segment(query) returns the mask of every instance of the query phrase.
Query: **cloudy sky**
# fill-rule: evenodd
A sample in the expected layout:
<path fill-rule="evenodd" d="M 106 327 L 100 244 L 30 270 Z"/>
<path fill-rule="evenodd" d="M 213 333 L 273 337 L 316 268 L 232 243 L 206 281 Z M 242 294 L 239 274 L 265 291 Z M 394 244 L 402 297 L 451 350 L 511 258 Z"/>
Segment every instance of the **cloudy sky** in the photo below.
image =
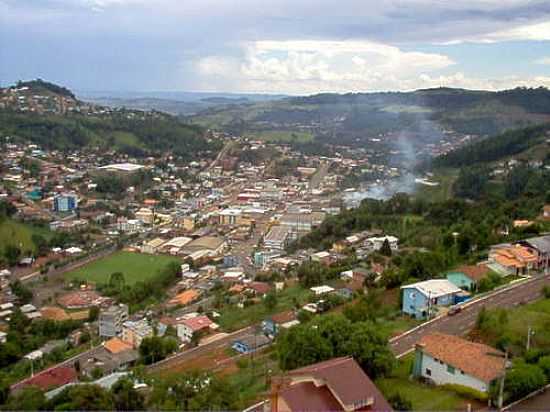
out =
<path fill-rule="evenodd" d="M 0 0 L 0 81 L 3 86 L 21 79 L 41 78 L 57 82 L 75 89 L 93 91 L 200 91 L 269 92 L 295 94 L 358 91 L 401 90 L 442 86 L 491 89 L 500 89 L 518 86 L 550 86 L 550 1 L 503 0 L 149 0 Z"/>

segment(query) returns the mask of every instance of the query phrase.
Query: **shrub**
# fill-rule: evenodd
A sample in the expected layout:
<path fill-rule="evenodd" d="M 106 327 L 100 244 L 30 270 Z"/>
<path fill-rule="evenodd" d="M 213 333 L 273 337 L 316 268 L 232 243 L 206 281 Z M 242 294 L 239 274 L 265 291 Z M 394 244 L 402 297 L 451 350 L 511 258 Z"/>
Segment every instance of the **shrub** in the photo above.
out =
<path fill-rule="evenodd" d="M 445 389 L 453 392 L 462 397 L 472 400 L 477 400 L 482 402 L 486 402 L 488 398 L 487 394 L 472 388 L 465 386 L 457 384 L 446 384 L 441 387 Z"/>

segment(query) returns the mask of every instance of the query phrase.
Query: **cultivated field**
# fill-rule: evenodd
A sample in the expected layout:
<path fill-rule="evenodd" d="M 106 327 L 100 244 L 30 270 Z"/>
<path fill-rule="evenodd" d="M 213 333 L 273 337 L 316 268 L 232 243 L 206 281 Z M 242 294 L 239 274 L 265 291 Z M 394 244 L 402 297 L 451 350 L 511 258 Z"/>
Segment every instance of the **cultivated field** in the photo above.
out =
<path fill-rule="evenodd" d="M 147 279 L 153 277 L 157 272 L 165 267 L 169 262 L 180 262 L 180 260 L 171 256 L 152 255 L 121 251 L 102 259 L 93 262 L 80 268 L 65 274 L 66 279 L 74 279 L 85 280 L 97 283 L 108 283 L 111 273 L 118 272 L 122 272 L 125 277 L 126 284 L 130 285 Z"/>

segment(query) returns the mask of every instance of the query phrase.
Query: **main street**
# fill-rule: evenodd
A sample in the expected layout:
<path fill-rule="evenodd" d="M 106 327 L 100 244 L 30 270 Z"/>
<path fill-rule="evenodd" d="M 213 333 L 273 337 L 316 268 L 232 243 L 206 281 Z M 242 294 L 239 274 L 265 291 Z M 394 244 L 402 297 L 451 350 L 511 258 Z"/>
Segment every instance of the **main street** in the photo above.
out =
<path fill-rule="evenodd" d="M 483 307 L 488 309 L 497 307 L 508 308 L 536 300 L 542 296 L 541 290 L 544 285 L 550 285 L 550 275 L 539 275 L 530 279 L 490 293 L 483 297 L 465 304 L 462 311 L 452 316 L 443 315 L 419 326 L 405 333 L 390 340 L 390 344 L 393 351 L 397 357 L 401 357 L 413 350 L 416 343 L 424 336 L 431 333 L 438 332 L 455 335 L 465 335 L 474 327 L 477 317 Z"/>

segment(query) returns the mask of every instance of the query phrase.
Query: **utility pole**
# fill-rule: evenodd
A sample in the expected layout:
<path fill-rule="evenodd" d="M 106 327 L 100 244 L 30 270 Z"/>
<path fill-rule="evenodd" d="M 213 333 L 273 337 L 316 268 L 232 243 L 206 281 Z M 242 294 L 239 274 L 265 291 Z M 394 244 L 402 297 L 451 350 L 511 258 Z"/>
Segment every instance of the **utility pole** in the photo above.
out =
<path fill-rule="evenodd" d="M 530 350 L 531 342 L 531 335 L 532 337 L 535 333 L 532 329 L 531 325 L 528 326 L 527 338 L 526 347 L 526 351 L 528 351 Z"/>
<path fill-rule="evenodd" d="M 500 381 L 499 393 L 498 400 L 498 410 L 502 412 L 503 405 L 504 385 L 505 384 L 506 370 L 508 362 L 508 349 L 506 349 L 505 354 L 505 360 L 504 369 L 502 377 Z"/>

